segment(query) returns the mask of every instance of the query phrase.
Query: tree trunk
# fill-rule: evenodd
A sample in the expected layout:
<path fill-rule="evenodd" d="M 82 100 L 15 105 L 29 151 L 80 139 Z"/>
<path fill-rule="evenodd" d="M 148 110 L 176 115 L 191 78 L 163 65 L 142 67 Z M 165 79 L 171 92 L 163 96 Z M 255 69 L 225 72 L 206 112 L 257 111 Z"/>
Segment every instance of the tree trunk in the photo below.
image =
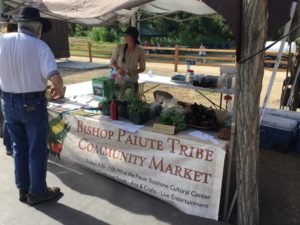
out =
<path fill-rule="evenodd" d="M 258 180 L 258 167 L 257 167 L 259 152 L 259 106 L 264 70 L 264 53 L 262 53 L 238 65 L 237 88 L 237 94 L 236 98 L 237 102 L 237 146 L 236 150 L 237 156 L 237 178 L 238 200 L 238 225 L 255 225 L 259 224 Z M 267 35 L 267 0 L 242 0 L 242 9 L 241 50 L 241 60 L 264 48 Z"/>

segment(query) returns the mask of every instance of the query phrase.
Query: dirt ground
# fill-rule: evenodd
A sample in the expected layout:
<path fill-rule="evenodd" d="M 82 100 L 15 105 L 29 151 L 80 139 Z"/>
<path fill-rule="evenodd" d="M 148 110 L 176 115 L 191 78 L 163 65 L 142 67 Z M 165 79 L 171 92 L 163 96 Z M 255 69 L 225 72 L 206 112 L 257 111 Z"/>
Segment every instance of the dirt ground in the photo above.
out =
<path fill-rule="evenodd" d="M 259 179 L 260 219 L 262 225 L 300 225 L 300 153 L 295 153 L 295 151 L 289 151 L 286 153 L 281 153 L 270 150 L 261 150 L 259 160 Z M 60 70 L 66 85 L 90 80 L 93 78 L 109 74 L 109 70 L 92 70 L 88 71 Z M 180 101 L 208 104 L 200 95 L 192 90 L 173 89 L 166 86 L 160 86 L 159 89 L 169 92 Z M 155 74 L 170 76 L 177 74 L 184 74 L 185 66 L 179 66 L 179 73 L 174 73 L 174 66 L 169 64 L 147 63 L 146 73 L 150 70 Z M 282 83 L 285 78 L 285 72 L 279 72 L 274 84 L 268 106 L 270 108 L 279 108 L 279 104 L 281 92 Z M 219 75 L 219 67 L 210 67 L 194 66 L 195 73 L 199 73 L 215 75 Z M 262 103 L 271 75 L 271 71 L 265 71 L 263 83 L 263 88 L 260 102 Z M 204 93 L 217 103 L 219 102 L 220 94 Z M 68 60 L 87 62 L 87 58 L 72 57 Z M 106 59 L 95 59 L 94 62 L 106 64 L 110 61 Z M 152 95 L 153 90 L 145 95 L 148 101 L 153 101 Z M 144 89 L 148 89 L 152 85 L 146 85 Z"/>

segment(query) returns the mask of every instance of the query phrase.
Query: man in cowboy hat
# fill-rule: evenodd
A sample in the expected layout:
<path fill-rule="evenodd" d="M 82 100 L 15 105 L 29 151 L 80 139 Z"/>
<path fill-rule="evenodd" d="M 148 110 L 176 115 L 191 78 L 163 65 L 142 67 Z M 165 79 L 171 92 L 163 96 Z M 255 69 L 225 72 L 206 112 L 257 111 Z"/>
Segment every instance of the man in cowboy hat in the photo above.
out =
<path fill-rule="evenodd" d="M 41 33 L 49 31 L 51 27 L 50 21 L 41 17 L 38 9 L 31 7 L 25 7 L 21 9 L 18 19 L 18 32 L 4 34 L 0 36 L 0 66 L 1 70 L 0 77 L 1 101 L 2 109 L 9 132 L 13 142 L 13 150 L 15 169 L 15 177 L 16 185 L 19 190 L 19 200 L 30 204 L 34 204 L 61 196 L 60 188 L 48 188 L 46 181 L 46 177 L 48 153 L 47 146 L 48 124 L 47 102 L 45 95 L 47 80 L 51 81 L 53 85 L 51 92 L 53 98 L 60 98 L 63 94 L 63 81 L 57 70 L 57 66 L 53 54 L 47 45 L 39 39 L 41 37 Z"/>

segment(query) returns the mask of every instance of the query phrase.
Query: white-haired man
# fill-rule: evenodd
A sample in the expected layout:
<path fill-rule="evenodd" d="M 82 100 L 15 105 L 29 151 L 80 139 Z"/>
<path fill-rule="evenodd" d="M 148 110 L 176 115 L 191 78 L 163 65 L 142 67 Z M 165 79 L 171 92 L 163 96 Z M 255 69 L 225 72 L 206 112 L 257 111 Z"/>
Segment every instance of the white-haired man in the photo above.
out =
<path fill-rule="evenodd" d="M 48 124 L 47 101 L 45 95 L 46 86 L 49 79 L 53 85 L 51 92 L 54 98 L 62 97 L 63 93 L 63 81 L 57 70 L 57 66 L 53 54 L 49 48 L 40 38 L 42 32 L 47 32 L 51 27 L 51 21 L 41 17 L 38 9 L 31 7 L 25 7 L 21 9 L 18 19 L 18 32 L 1 35 L 0 40 L 0 88 L 2 92 L 2 98 L 1 103 L 4 116 L 13 144 L 13 151 L 15 167 L 15 177 L 16 185 L 19 190 L 19 200 L 30 204 L 34 204 L 38 203 L 61 196 L 60 188 L 48 188 L 46 181 L 46 177 L 48 154 L 47 146 L 48 130 Z"/>

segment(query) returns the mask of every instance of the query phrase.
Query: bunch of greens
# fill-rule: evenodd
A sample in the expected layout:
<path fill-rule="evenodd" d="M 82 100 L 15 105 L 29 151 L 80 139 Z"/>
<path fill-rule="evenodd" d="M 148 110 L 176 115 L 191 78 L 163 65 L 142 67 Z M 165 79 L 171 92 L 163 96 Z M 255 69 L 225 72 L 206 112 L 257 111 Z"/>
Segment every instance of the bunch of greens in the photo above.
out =
<path fill-rule="evenodd" d="M 191 106 L 191 109 L 187 117 L 188 117 L 188 119 L 189 123 L 195 126 L 208 127 L 217 127 L 218 125 L 218 119 L 217 119 L 215 111 L 202 105 L 199 105 L 195 103 Z"/>
<path fill-rule="evenodd" d="M 129 102 L 138 97 L 135 95 L 137 94 L 133 93 L 132 88 L 129 88 L 127 87 L 123 84 L 115 84 L 114 89 L 115 94 L 118 100 L 124 102 Z"/>
<path fill-rule="evenodd" d="M 184 114 L 182 109 L 177 107 L 171 107 L 173 108 L 164 109 L 160 116 L 160 123 L 166 125 L 171 125 L 176 126 L 176 131 L 179 131 L 184 130 L 188 128 L 188 126 L 185 114 Z"/>

